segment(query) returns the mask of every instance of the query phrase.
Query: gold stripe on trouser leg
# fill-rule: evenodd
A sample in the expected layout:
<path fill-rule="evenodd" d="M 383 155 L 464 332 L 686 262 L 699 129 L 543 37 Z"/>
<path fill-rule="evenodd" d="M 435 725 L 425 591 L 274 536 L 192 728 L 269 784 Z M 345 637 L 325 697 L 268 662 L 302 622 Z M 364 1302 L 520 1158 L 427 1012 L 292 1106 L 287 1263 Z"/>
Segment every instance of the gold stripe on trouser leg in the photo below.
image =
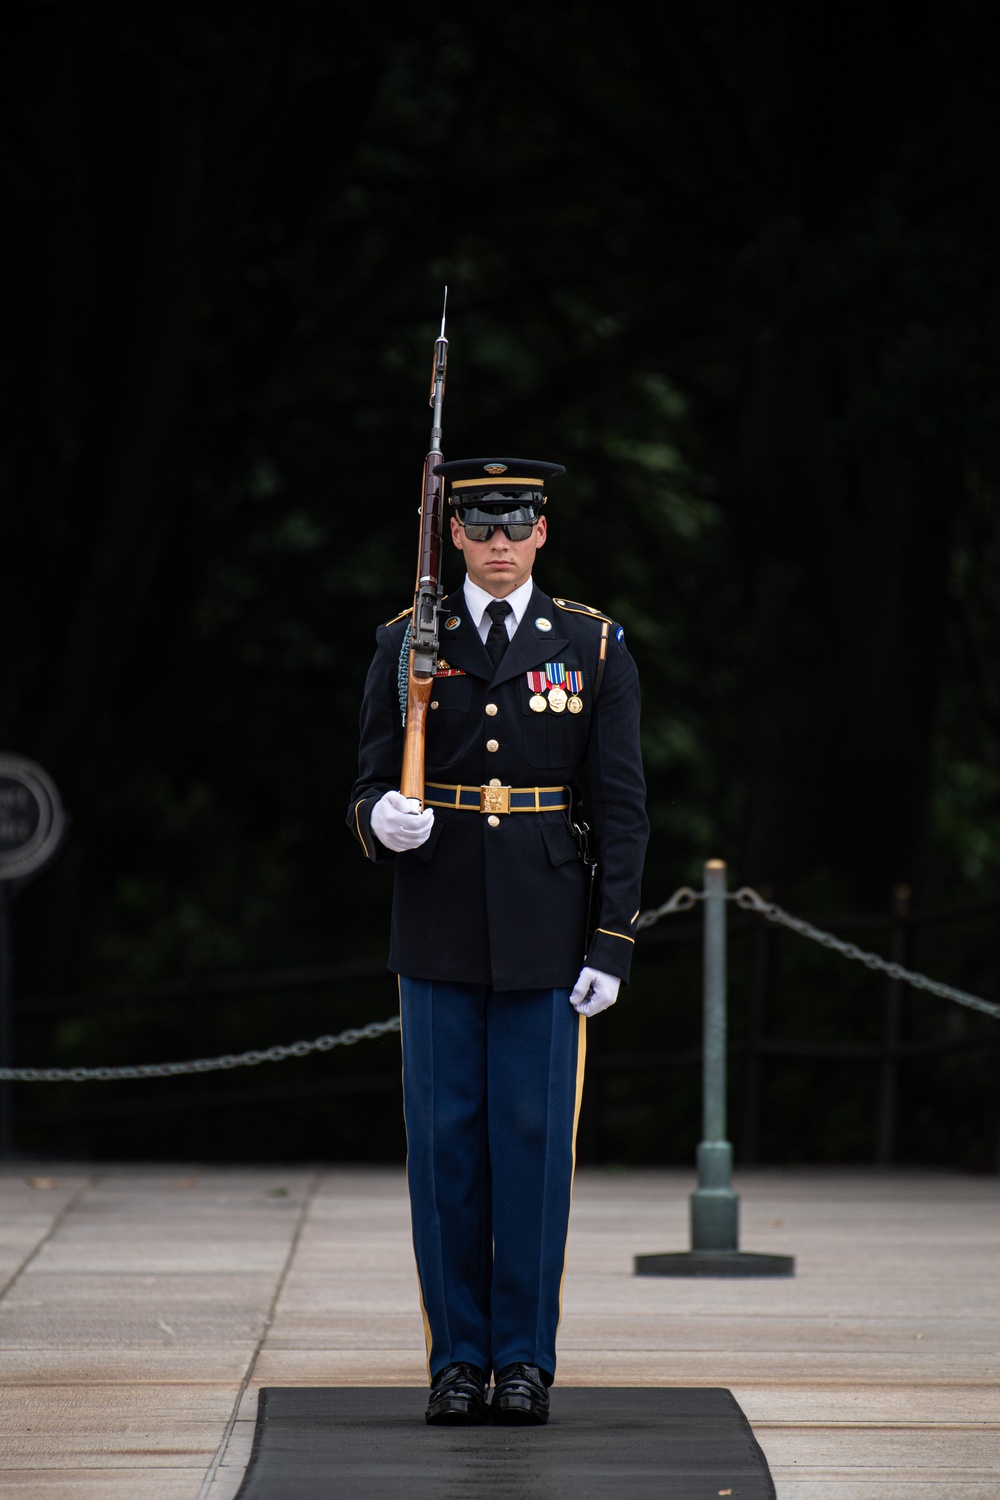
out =
<path fill-rule="evenodd" d="M 414 1252 L 415 1264 L 418 1286 L 418 1299 L 423 1323 L 426 1351 L 426 1359 L 428 1379 L 431 1380 L 430 1359 L 432 1343 L 432 1335 L 424 1301 L 418 1263 Z M 397 975 L 397 986 L 400 1004 L 401 1069 L 401 1079 L 405 1073 L 405 1066 L 402 1062 L 403 1055 L 402 1042 L 402 1015 L 401 992 L 401 977 Z M 412 1225 L 412 1204 L 411 1206 L 411 1227 Z M 405 1109 L 404 1111 L 404 1129 L 405 1127 Z"/>
<path fill-rule="evenodd" d="M 572 1164 L 570 1194 L 571 1200 L 576 1161 L 576 1139 L 582 1101 L 586 1055 L 586 1018 L 582 1013 L 579 1017 L 577 1068 L 574 1115 L 572 1131 Z M 564 1286 L 568 1254 L 568 1241 L 569 1223 L 567 1220 L 567 1233 L 562 1274 L 560 1279 L 559 1298 L 559 1318 L 557 1322 L 557 1330 L 561 1322 Z"/>

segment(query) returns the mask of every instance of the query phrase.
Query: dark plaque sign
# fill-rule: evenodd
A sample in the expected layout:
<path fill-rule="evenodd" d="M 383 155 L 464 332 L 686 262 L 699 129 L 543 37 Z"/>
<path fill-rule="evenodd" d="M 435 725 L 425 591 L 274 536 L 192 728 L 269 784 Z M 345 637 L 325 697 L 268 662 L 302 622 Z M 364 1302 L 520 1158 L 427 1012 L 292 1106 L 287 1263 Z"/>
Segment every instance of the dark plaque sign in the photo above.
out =
<path fill-rule="evenodd" d="M 20 756 L 0 753 L 0 881 L 20 879 L 41 868 L 56 853 L 64 827 L 64 814 L 57 789 L 45 771 L 35 763 Z"/>

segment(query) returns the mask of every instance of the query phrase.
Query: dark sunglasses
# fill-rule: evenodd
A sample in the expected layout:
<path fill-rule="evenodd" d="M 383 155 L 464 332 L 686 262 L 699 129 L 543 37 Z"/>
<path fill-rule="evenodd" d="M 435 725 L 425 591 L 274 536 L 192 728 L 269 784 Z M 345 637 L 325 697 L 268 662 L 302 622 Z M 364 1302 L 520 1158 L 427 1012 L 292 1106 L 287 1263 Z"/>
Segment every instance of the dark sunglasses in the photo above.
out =
<path fill-rule="evenodd" d="M 516 542 L 528 540 L 538 519 L 532 506 L 520 506 L 503 512 L 491 512 L 472 507 L 463 507 L 457 517 L 469 540 L 481 542 L 489 541 L 497 529 L 502 529 L 509 540 Z"/>

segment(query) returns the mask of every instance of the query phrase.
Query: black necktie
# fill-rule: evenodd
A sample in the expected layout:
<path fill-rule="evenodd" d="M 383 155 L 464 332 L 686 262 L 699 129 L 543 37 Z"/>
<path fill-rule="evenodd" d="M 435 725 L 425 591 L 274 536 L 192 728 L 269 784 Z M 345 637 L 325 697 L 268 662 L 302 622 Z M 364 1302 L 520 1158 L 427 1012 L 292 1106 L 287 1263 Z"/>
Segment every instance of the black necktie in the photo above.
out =
<path fill-rule="evenodd" d="M 486 638 L 485 645 L 494 667 L 497 668 L 509 644 L 509 639 L 505 623 L 506 617 L 512 612 L 512 608 L 505 600 L 497 600 L 486 607 L 492 623 Z"/>

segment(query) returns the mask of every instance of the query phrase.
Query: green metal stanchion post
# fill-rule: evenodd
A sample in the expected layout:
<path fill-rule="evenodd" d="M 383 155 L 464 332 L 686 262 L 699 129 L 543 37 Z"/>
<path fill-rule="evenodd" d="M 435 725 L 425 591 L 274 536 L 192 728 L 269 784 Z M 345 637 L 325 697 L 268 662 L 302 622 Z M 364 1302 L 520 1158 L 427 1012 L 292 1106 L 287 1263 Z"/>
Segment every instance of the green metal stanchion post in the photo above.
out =
<path fill-rule="evenodd" d="M 726 1001 L 726 864 L 720 860 L 709 860 L 704 867 L 704 893 L 703 1138 L 697 1149 L 698 1184 L 690 1200 L 691 1249 L 687 1252 L 640 1255 L 634 1258 L 635 1275 L 749 1276 L 794 1274 L 794 1257 L 743 1252 L 738 1247 L 739 1198 L 732 1186 L 732 1147 L 726 1136 L 727 1005 Z"/>

